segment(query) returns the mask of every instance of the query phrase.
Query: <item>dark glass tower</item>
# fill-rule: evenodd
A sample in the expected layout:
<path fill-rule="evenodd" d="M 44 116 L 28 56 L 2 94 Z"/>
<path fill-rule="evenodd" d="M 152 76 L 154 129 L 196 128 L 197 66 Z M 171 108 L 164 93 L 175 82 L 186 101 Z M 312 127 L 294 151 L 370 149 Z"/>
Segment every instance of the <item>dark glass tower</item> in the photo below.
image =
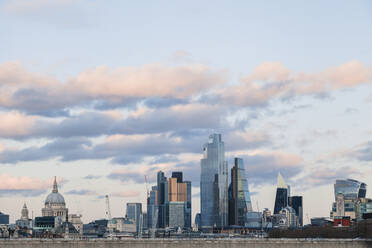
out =
<path fill-rule="evenodd" d="M 172 178 L 177 178 L 177 183 L 182 183 L 183 181 L 183 173 L 181 172 L 172 172 Z"/>
<path fill-rule="evenodd" d="M 279 214 L 280 211 L 284 208 L 288 206 L 288 199 L 289 195 L 288 186 L 284 180 L 280 173 L 278 173 L 278 182 L 276 194 L 274 210 L 274 214 Z"/>
<path fill-rule="evenodd" d="M 157 224 L 158 228 L 165 228 L 166 226 L 166 204 L 168 201 L 168 184 L 167 179 L 164 175 L 164 172 L 160 171 L 159 171 L 157 175 L 157 179 L 158 199 L 158 222 Z"/>
<path fill-rule="evenodd" d="M 251 200 L 246 177 L 243 159 L 239 158 L 235 158 L 234 162 L 234 166 L 231 170 L 231 183 L 229 187 L 229 225 L 245 226 L 247 219 L 247 212 L 252 212 L 252 207 Z"/>
<path fill-rule="evenodd" d="M 288 199 L 288 205 L 293 208 L 296 212 L 296 216 L 298 217 L 299 225 L 302 226 L 303 226 L 303 197 L 301 196 L 290 196 Z"/>

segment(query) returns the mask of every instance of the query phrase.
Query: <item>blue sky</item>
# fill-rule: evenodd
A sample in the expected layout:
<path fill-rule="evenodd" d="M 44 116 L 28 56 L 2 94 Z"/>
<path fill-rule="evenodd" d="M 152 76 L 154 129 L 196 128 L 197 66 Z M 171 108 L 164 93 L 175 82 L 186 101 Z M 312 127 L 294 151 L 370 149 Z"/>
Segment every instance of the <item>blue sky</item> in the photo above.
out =
<path fill-rule="evenodd" d="M 201 1 L 145 1 L 59 0 L 1 0 L 0 5 L 0 105 L 0 159 L 0 191 L 1 211 L 11 214 L 13 220 L 17 218 L 25 201 L 36 216 L 40 215 L 43 201 L 51 187 L 51 178 L 58 175 L 70 212 L 81 212 L 85 222 L 104 216 L 104 202 L 99 196 L 112 194 L 113 215 L 123 216 L 125 203 L 131 201 L 145 202 L 144 173 L 152 180 L 157 170 L 162 169 L 169 175 L 172 170 L 182 169 L 193 182 L 193 191 L 197 196 L 201 148 L 210 133 L 221 132 L 226 143 L 227 157 L 231 167 L 233 156 L 244 157 L 253 198 L 261 207 L 273 208 L 276 174 L 280 171 L 296 193 L 304 196 L 305 212 L 310 216 L 328 216 L 333 195 L 332 183 L 336 178 L 351 177 L 371 184 L 372 138 L 371 117 L 372 83 L 372 5 L 370 1 Z M 198 197 L 193 198 L 194 215 L 199 209 Z"/>

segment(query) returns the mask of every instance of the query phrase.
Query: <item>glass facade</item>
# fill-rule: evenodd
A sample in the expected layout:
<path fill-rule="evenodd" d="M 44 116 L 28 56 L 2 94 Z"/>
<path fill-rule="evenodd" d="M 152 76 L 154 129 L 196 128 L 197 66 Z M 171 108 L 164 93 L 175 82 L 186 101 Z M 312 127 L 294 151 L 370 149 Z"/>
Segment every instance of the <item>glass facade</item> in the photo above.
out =
<path fill-rule="evenodd" d="M 142 204 L 140 203 L 127 203 L 126 211 L 126 215 L 128 219 L 134 220 L 136 224 L 137 232 L 139 229 L 139 227 L 141 219 L 140 217 L 142 213 Z"/>
<path fill-rule="evenodd" d="M 355 180 L 351 179 L 341 179 L 336 181 L 334 185 L 335 201 L 332 205 L 332 210 L 330 214 L 331 218 L 348 216 L 352 219 L 361 219 L 364 213 L 372 212 L 371 199 L 365 198 L 366 194 L 367 186 L 365 183 Z"/>
<path fill-rule="evenodd" d="M 288 206 L 288 192 L 287 188 L 277 188 L 275 202 L 274 210 L 274 214 L 279 214 L 282 209 Z"/>
<path fill-rule="evenodd" d="M 201 228 L 205 228 L 209 229 L 215 227 L 222 227 L 227 225 L 228 207 L 228 173 L 227 162 L 225 161 L 224 142 L 222 141 L 221 134 L 213 134 L 209 136 L 209 141 L 203 147 L 203 157 L 201 160 L 200 198 L 201 202 Z"/>
<path fill-rule="evenodd" d="M 335 199 L 336 201 L 336 196 L 339 194 L 343 194 L 345 199 L 345 200 L 352 199 L 365 198 L 366 196 L 366 189 L 367 185 L 364 183 L 351 179 L 348 179 L 344 180 L 336 180 L 336 182 L 334 185 Z"/>
<path fill-rule="evenodd" d="M 164 172 L 160 171 L 159 171 L 157 175 L 157 179 L 158 199 L 158 220 L 157 227 L 160 228 L 165 228 L 166 226 L 166 205 L 168 201 L 168 184 L 167 179 L 164 175 Z"/>
<path fill-rule="evenodd" d="M 281 175 L 282 174 L 278 173 L 277 188 L 275 201 L 274 210 L 274 214 L 279 214 L 282 209 L 288 206 L 288 199 L 290 196 L 290 188 L 286 183 L 284 179 Z"/>
<path fill-rule="evenodd" d="M 5 214 L 1 212 L 0 213 L 0 224 L 4 224 L 8 225 L 9 223 L 9 215 Z"/>
<path fill-rule="evenodd" d="M 235 158 L 234 162 L 234 166 L 231 170 L 231 183 L 229 187 L 229 225 L 234 225 L 245 226 L 247 223 L 247 213 L 252 211 L 252 206 L 249 189 L 244 167 L 243 159 L 239 158 Z"/>
<path fill-rule="evenodd" d="M 295 210 L 298 221 L 299 226 L 303 226 L 303 200 L 302 196 L 293 196 L 288 198 L 288 205 L 294 209 Z"/>
<path fill-rule="evenodd" d="M 179 228 L 177 227 L 183 228 L 185 225 L 185 212 L 186 202 L 170 202 L 167 204 L 167 208 L 166 213 L 168 222 L 167 225 L 170 228 Z"/>
<path fill-rule="evenodd" d="M 158 203 L 157 198 L 158 193 L 157 190 L 157 186 L 153 186 L 151 191 L 150 192 L 147 202 L 147 208 L 148 226 L 150 228 L 156 228 L 157 222 L 157 207 Z"/>

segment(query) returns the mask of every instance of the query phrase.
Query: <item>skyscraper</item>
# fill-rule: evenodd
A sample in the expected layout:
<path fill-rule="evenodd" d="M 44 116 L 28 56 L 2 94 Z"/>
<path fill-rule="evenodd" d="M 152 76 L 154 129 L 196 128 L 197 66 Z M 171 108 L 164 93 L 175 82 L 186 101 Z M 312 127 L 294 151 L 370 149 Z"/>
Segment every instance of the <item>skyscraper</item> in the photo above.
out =
<path fill-rule="evenodd" d="M 157 227 L 160 228 L 165 228 L 166 226 L 166 204 L 168 201 L 168 183 L 167 179 L 164 175 L 164 172 L 160 171 L 157 174 L 157 180 L 158 200 L 158 216 Z"/>
<path fill-rule="evenodd" d="M 345 199 L 346 200 L 354 200 L 360 198 L 365 198 L 366 196 L 367 185 L 364 183 L 352 179 L 348 179 L 344 180 L 343 179 L 339 180 L 336 180 L 336 182 L 334 185 L 334 190 L 335 200 L 337 200 L 337 195 L 342 193 Z"/>
<path fill-rule="evenodd" d="M 351 179 L 343 179 L 335 181 L 334 187 L 335 201 L 332 206 L 332 210 L 330 214 L 331 218 L 348 217 L 352 219 L 362 219 L 363 213 L 372 213 L 372 199 L 366 198 L 366 194 L 367 186 L 365 183 L 355 180 Z"/>
<path fill-rule="evenodd" d="M 184 227 L 191 228 L 191 182 L 187 181 L 183 182 L 183 176 L 182 172 L 173 172 L 172 177 L 168 179 L 168 196 L 167 211 L 167 215 L 166 219 L 168 227 Z M 182 216 L 183 225 L 180 224 L 181 216 Z M 183 206 L 181 209 L 181 205 Z"/>
<path fill-rule="evenodd" d="M 225 161 L 224 142 L 222 141 L 221 134 L 213 134 L 209 136 L 208 144 L 207 142 L 203 147 L 203 157 L 201 160 L 201 179 L 200 183 L 201 205 L 201 228 L 205 228 L 209 229 L 215 227 L 222 227 L 227 225 L 228 207 L 228 175 L 227 162 Z"/>
<path fill-rule="evenodd" d="M 289 193 L 288 186 L 283 178 L 279 172 L 278 174 L 278 178 L 276 195 L 275 202 L 274 210 L 274 214 L 279 214 L 280 211 L 284 208 L 288 206 L 288 197 L 290 196 Z"/>
<path fill-rule="evenodd" d="M 127 203 L 126 211 L 126 215 L 128 219 L 131 219 L 135 221 L 136 225 L 136 229 L 138 232 L 140 224 L 141 220 L 142 210 L 142 204 L 140 203 Z"/>
<path fill-rule="evenodd" d="M 150 192 L 150 194 L 147 200 L 147 209 L 148 225 L 149 229 L 158 227 L 157 226 L 158 218 L 158 193 L 157 186 L 153 186 Z"/>
<path fill-rule="evenodd" d="M 292 207 L 295 210 L 298 221 L 298 225 L 301 226 L 303 226 L 303 197 L 301 196 L 290 196 L 288 199 L 288 206 Z"/>
<path fill-rule="evenodd" d="M 231 170 L 231 183 L 229 187 L 229 225 L 245 226 L 247 219 L 247 213 L 252 211 L 252 206 L 251 201 L 250 194 L 246 177 L 243 159 L 239 158 L 234 158 L 234 166 Z"/>

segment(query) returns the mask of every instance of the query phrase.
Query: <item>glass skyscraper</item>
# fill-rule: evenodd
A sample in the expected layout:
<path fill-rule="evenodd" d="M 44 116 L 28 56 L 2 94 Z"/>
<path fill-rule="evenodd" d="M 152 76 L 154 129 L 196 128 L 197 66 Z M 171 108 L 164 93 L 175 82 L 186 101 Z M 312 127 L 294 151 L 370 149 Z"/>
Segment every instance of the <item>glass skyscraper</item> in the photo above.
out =
<path fill-rule="evenodd" d="M 158 216 L 157 227 L 160 228 L 165 228 L 166 226 L 166 205 L 168 202 L 168 183 L 167 179 L 162 171 L 157 172 L 157 180 L 158 200 Z"/>
<path fill-rule="evenodd" d="M 142 204 L 140 203 L 127 203 L 126 211 L 126 215 L 128 219 L 131 219 L 135 221 L 136 223 L 136 229 L 138 232 L 141 219 L 140 217 L 142 213 Z"/>
<path fill-rule="evenodd" d="M 152 188 L 149 194 L 149 196 L 147 200 L 147 208 L 148 226 L 150 228 L 155 228 L 157 227 L 158 217 L 158 195 L 157 186 L 152 186 Z"/>
<path fill-rule="evenodd" d="M 249 189 L 244 167 L 243 159 L 239 158 L 234 158 L 234 166 L 231 170 L 231 183 L 229 187 L 229 225 L 245 226 L 247 222 L 247 213 L 252 211 L 252 207 Z"/>
<path fill-rule="evenodd" d="M 340 179 L 335 181 L 334 187 L 335 201 L 332 205 L 332 210 L 329 217 L 333 218 L 345 217 L 343 216 L 350 217 L 352 220 L 357 219 L 362 219 L 363 214 L 372 212 L 372 199 L 366 198 L 366 194 L 367 186 L 365 183 L 355 180 L 351 179 Z"/>
<path fill-rule="evenodd" d="M 228 208 L 228 170 L 227 161 L 225 161 L 224 142 L 222 141 L 221 134 L 213 134 L 209 136 L 208 144 L 207 142 L 203 147 L 203 157 L 201 161 L 200 200 L 201 198 L 201 228 L 210 229 L 214 227 L 222 227 L 227 226 Z"/>
<path fill-rule="evenodd" d="M 351 199 L 365 198 L 366 196 L 366 192 L 367 188 L 366 184 L 352 179 L 348 179 L 344 180 L 336 180 L 336 183 L 334 184 L 335 200 L 337 200 L 337 196 L 338 194 L 342 194 L 343 195 L 345 200 Z"/>
<path fill-rule="evenodd" d="M 282 209 L 288 206 L 289 191 L 289 187 L 288 186 L 284 180 L 280 173 L 278 173 L 278 182 L 276 194 L 274 210 L 274 214 L 279 214 Z"/>
<path fill-rule="evenodd" d="M 290 196 L 288 199 L 288 206 L 292 207 L 296 212 L 296 216 L 298 217 L 298 224 L 299 226 L 303 226 L 303 197 L 301 196 Z"/>

